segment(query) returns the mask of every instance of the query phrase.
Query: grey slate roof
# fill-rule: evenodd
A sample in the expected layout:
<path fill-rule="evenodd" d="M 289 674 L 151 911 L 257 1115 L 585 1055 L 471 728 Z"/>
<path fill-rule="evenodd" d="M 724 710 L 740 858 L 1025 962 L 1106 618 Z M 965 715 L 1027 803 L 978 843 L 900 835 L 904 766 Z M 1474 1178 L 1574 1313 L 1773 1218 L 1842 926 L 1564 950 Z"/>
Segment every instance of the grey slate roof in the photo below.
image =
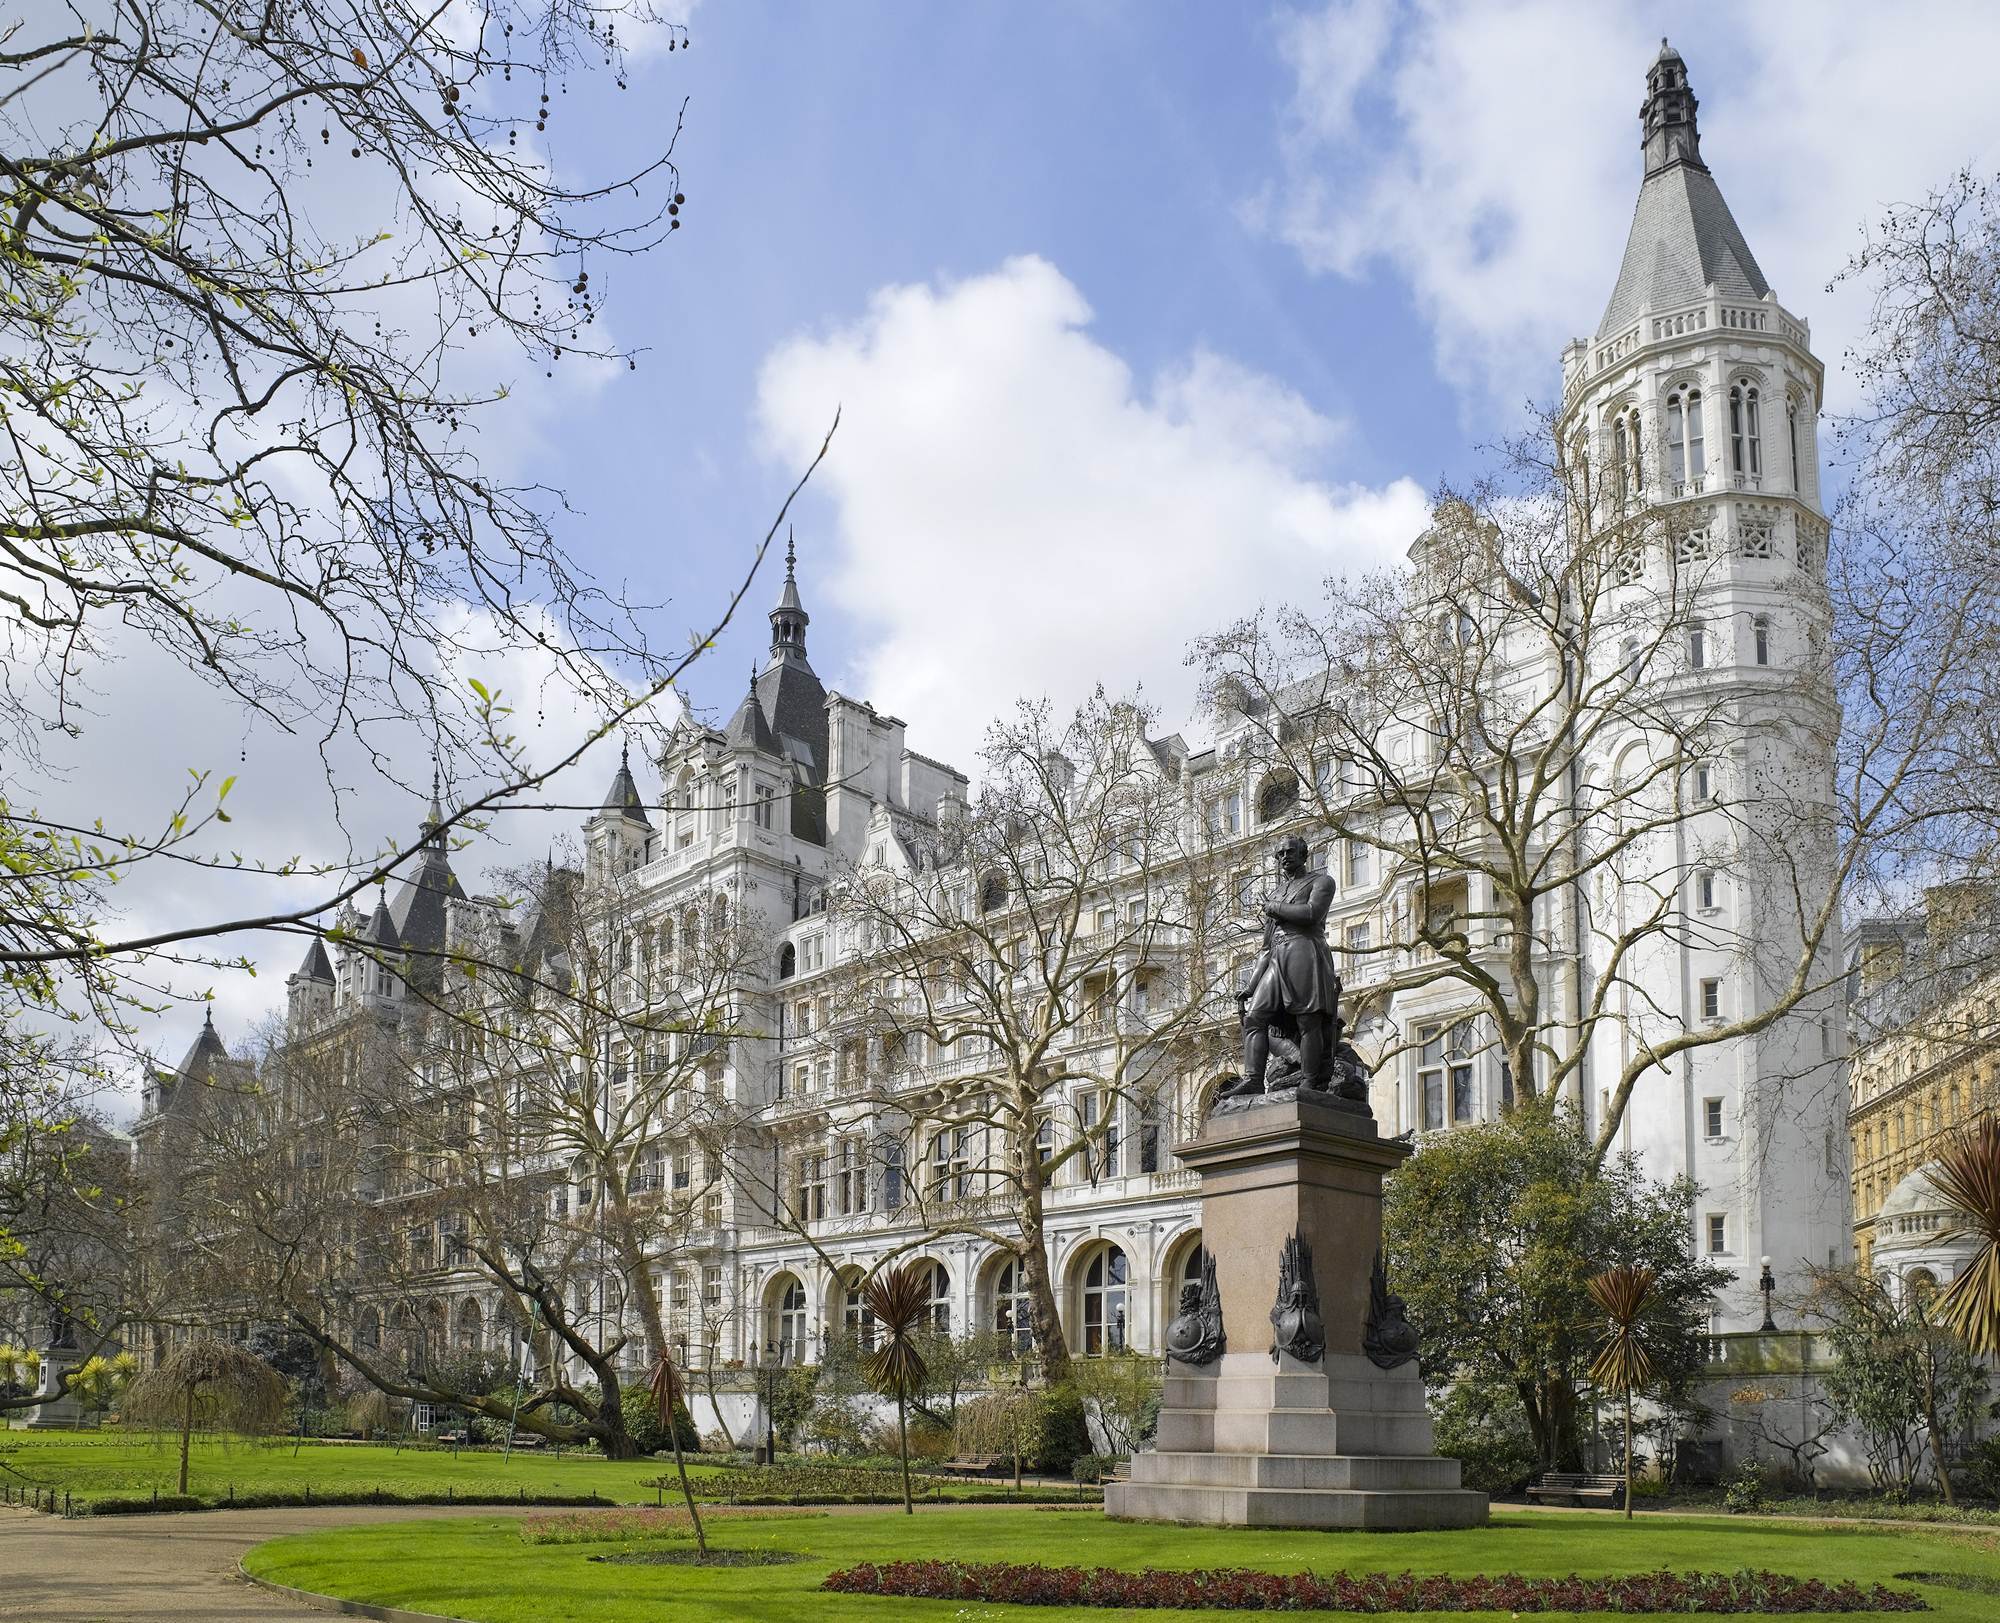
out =
<path fill-rule="evenodd" d="M 445 940 L 447 902 L 465 897 L 441 844 L 428 841 L 413 872 L 401 882 L 387 905 L 386 918 L 393 931 L 393 944 L 407 945 L 421 953 L 441 948 Z"/>
<path fill-rule="evenodd" d="M 1618 279 L 1596 335 L 1602 340 L 1622 331 L 1646 308 L 1661 309 L 1698 300 L 1712 284 L 1724 298 L 1760 300 L 1770 288 L 1710 173 L 1676 162 L 1646 178 L 1642 186 Z"/>
<path fill-rule="evenodd" d="M 321 941 L 316 936 L 311 942 L 297 974 L 307 979 L 331 983 L 335 978 L 328 958 Z"/>
<path fill-rule="evenodd" d="M 208 1075 L 216 1062 L 229 1060 L 226 1048 L 212 1022 L 212 1012 L 205 1011 L 204 1024 L 176 1071 L 178 1077 L 197 1078 Z"/>
<path fill-rule="evenodd" d="M 618 812 L 629 818 L 650 826 L 643 799 L 629 770 L 629 756 L 621 749 L 621 764 L 604 798 L 601 809 L 606 812 Z"/>

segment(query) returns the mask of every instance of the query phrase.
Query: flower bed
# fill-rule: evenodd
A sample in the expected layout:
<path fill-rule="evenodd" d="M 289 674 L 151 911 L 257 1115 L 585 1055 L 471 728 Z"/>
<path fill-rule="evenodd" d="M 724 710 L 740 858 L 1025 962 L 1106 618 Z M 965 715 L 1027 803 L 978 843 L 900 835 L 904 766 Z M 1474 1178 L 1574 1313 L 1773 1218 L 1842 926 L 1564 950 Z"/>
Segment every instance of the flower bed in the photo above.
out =
<path fill-rule="evenodd" d="M 1245 1569 L 1123 1571 L 1118 1569 L 914 1561 L 860 1565 L 829 1574 L 821 1588 L 842 1593 L 1024 1605 L 1235 1610 L 1326 1610 L 1369 1613 L 1461 1611 L 1679 1613 L 1797 1613 L 1920 1611 L 1928 1607 L 1917 1592 L 1753 1571 L 1732 1573 L 1668 1572 L 1608 1577 L 1527 1577 L 1515 1574 L 1463 1576 L 1373 1573 L 1281 1574 Z"/>

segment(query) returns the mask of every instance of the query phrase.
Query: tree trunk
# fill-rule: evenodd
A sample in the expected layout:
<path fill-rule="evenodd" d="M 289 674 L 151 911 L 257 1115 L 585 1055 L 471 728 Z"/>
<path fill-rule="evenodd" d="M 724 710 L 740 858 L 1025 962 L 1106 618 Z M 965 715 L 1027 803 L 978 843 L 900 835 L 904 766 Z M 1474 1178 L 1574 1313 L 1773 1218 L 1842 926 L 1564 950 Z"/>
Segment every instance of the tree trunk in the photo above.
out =
<path fill-rule="evenodd" d="M 697 1545 L 699 1556 L 705 1558 L 708 1552 L 705 1540 L 705 1531 L 691 1489 L 677 1430 L 670 1414 L 668 1424 L 678 1476 L 684 1502 L 689 1513 Z"/>
<path fill-rule="evenodd" d="M 905 1394 L 898 1392 L 899 1441 L 903 1494 L 905 1502 L 906 1514 L 913 1514 L 913 1503 L 910 1478 L 907 1435 L 907 1399 Z"/>
<path fill-rule="evenodd" d="M 716 1397 L 715 1367 L 712 1361 L 704 1366 L 704 1384 L 711 1401 L 711 1406 L 717 1425 L 729 1450 L 733 1453 L 738 1446 L 724 1414 L 723 1409 Z"/>
<path fill-rule="evenodd" d="M 1942 1498 L 1947 1507 L 1956 1504 L 1949 1472 L 1943 1431 L 1933 1402 L 1927 1401 L 1925 1407 L 1926 1430 L 1933 1457 L 1934 1471 Z"/>
<path fill-rule="evenodd" d="M 1623 1409 L 1624 1456 L 1623 1466 L 1624 1474 L 1624 1508 L 1626 1519 L 1631 1519 L 1633 1515 L 1632 1496 L 1632 1440 L 1633 1436 L 1632 1419 L 1632 1395 L 1629 1387 L 1624 1394 Z"/>
<path fill-rule="evenodd" d="M 178 1488 L 178 1494 L 184 1498 L 189 1492 L 189 1462 L 191 1435 L 194 1423 L 195 1395 L 194 1387 L 190 1384 L 186 1393 L 180 1441 Z"/>

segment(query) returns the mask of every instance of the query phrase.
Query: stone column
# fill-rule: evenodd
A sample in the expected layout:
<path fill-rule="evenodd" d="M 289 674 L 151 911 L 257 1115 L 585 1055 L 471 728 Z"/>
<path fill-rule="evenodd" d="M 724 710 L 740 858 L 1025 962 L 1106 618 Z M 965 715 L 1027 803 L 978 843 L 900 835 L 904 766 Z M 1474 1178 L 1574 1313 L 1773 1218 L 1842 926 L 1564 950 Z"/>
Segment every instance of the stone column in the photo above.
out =
<path fill-rule="evenodd" d="M 1107 1486 L 1106 1513 L 1119 1518 L 1226 1525 L 1412 1529 L 1477 1525 L 1487 1518 L 1486 1495 L 1461 1488 L 1458 1462 L 1437 1456 L 1410 1335 L 1398 1305 L 1374 1279 L 1381 1239 L 1381 1179 L 1410 1153 L 1407 1144 L 1381 1139 L 1369 1114 L 1316 1093 L 1246 1100 L 1217 1110 L 1199 1139 L 1178 1152 L 1202 1176 L 1202 1231 L 1214 1271 L 1224 1349 L 1185 1348 L 1199 1365 L 1170 1356 L 1155 1446 L 1133 1458 L 1130 1480 Z M 1300 1283 L 1279 1314 L 1282 1258 L 1296 1236 Z"/>

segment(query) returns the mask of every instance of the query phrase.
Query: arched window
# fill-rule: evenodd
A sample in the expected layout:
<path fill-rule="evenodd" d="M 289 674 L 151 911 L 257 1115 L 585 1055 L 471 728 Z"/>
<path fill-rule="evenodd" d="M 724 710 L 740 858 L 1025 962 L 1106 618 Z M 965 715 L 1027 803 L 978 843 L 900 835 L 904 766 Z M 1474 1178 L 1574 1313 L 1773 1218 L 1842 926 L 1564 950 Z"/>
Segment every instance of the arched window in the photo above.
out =
<path fill-rule="evenodd" d="M 1094 1253 L 1085 1268 L 1082 1285 L 1082 1352 L 1088 1357 L 1124 1349 L 1128 1319 L 1128 1269 L 1126 1255 L 1115 1245 L 1106 1245 Z"/>
<path fill-rule="evenodd" d="M 770 1338 L 789 1362 L 802 1362 L 806 1339 L 806 1297 L 803 1285 L 796 1277 L 788 1275 L 774 1296 Z"/>
<path fill-rule="evenodd" d="M 1705 473 L 1705 445 L 1701 390 L 1685 385 L 1670 395 L 1667 408 L 1667 436 L 1670 480 L 1677 494 L 1689 483 L 1701 481 Z"/>
<path fill-rule="evenodd" d="M 1635 499 L 1643 492 L 1643 451 L 1640 419 L 1636 409 L 1627 409 L 1619 413 L 1613 420 L 1613 455 L 1616 497 L 1620 503 Z"/>
<path fill-rule="evenodd" d="M 1025 1357 L 1032 1351 L 1033 1343 L 1029 1300 L 1023 1268 L 1018 1261 L 1010 1259 L 996 1272 L 993 1290 L 993 1326 L 1004 1356 Z"/>
<path fill-rule="evenodd" d="M 1007 882 L 1003 874 L 996 870 L 988 873 L 982 881 L 979 898 L 979 908 L 982 913 L 994 911 L 1006 903 L 1008 896 Z"/>
<path fill-rule="evenodd" d="M 1801 462 L 1798 419 L 1799 415 L 1799 403 L 1795 397 L 1787 401 L 1787 427 L 1792 489 L 1796 493 L 1802 491 L 1802 466 Z"/>
<path fill-rule="evenodd" d="M 1771 662 L 1771 626 L 1768 614 L 1753 615 L 1752 623 L 1754 664 L 1767 667 Z"/>
<path fill-rule="evenodd" d="M 1275 777 L 1265 784 L 1259 795 L 1258 814 L 1260 823 L 1270 823 L 1287 815 L 1298 805 L 1299 793 L 1297 780 L 1288 773 Z"/>
<path fill-rule="evenodd" d="M 1759 390 L 1753 385 L 1740 381 L 1731 385 L 1729 397 L 1732 472 L 1738 475 L 1761 477 L 1761 431 Z"/>
<path fill-rule="evenodd" d="M 796 974 L 797 958 L 795 946 L 791 943 L 785 943 L 781 948 L 778 961 L 778 977 L 782 980 L 791 978 Z"/>
<path fill-rule="evenodd" d="M 925 1283 L 926 1321 L 929 1326 L 940 1333 L 949 1333 L 951 1328 L 951 1306 L 949 1277 L 942 1264 L 929 1260 L 921 1260 L 913 1265 Z"/>
<path fill-rule="evenodd" d="M 863 1350 L 873 1350 L 877 1321 L 866 1303 L 863 1274 L 855 1273 L 846 1279 L 843 1288 L 842 1323 L 848 1337 Z"/>
<path fill-rule="evenodd" d="M 458 1311 L 456 1343 L 459 1349 L 475 1353 L 481 1352 L 483 1343 L 483 1314 L 476 1299 L 467 1298 L 462 1301 Z"/>

